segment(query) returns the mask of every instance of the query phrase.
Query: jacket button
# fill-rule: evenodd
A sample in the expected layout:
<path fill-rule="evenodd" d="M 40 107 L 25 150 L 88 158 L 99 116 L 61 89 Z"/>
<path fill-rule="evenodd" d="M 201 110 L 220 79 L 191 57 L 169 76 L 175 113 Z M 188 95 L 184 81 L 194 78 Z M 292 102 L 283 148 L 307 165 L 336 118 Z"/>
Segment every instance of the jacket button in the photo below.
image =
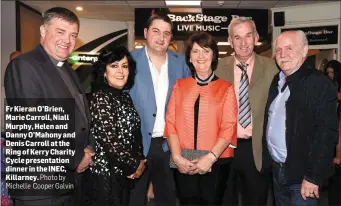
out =
<path fill-rule="evenodd" d="M 83 128 L 80 130 L 84 131 L 87 129 Z"/>
<path fill-rule="evenodd" d="M 147 133 L 150 135 L 152 135 L 152 133 Z"/>
<path fill-rule="evenodd" d="M 156 114 L 154 112 L 153 117 L 156 117 Z"/>

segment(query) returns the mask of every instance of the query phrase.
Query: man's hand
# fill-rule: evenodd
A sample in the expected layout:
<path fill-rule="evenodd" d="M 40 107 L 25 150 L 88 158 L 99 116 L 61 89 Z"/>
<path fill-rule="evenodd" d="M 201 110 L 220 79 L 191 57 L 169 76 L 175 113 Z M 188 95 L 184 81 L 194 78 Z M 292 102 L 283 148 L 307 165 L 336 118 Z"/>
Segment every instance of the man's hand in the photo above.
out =
<path fill-rule="evenodd" d="M 89 165 L 93 165 L 92 157 L 96 154 L 95 153 L 91 148 L 87 147 L 84 150 L 84 155 L 82 160 L 78 166 L 76 170 L 78 173 L 82 173 L 83 172 L 87 169 L 88 169 Z"/>
<path fill-rule="evenodd" d="M 304 200 L 306 200 L 307 196 L 309 198 L 319 198 L 319 186 L 309 182 L 304 179 L 302 182 L 301 191 L 301 195 Z"/>
<path fill-rule="evenodd" d="M 85 154 L 86 153 L 88 153 L 92 156 L 96 155 L 95 154 L 95 152 L 91 149 L 93 148 L 87 147 L 84 149 Z"/>
<path fill-rule="evenodd" d="M 143 173 L 146 167 L 145 164 L 146 160 L 141 160 L 139 166 L 134 174 L 133 174 L 129 176 L 127 177 L 131 179 L 139 178 Z"/>

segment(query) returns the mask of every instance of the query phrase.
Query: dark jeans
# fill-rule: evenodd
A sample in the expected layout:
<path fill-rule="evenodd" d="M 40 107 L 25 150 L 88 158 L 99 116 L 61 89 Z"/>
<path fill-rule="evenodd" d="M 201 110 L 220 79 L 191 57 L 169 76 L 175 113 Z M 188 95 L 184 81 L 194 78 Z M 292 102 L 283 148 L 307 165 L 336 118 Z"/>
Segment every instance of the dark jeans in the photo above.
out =
<path fill-rule="evenodd" d="M 304 200 L 301 195 L 301 183 L 299 184 L 292 184 L 290 185 L 286 184 L 286 181 L 284 176 L 284 172 L 285 170 L 283 166 L 278 163 L 274 162 L 272 167 L 273 173 L 273 178 L 274 194 L 276 202 L 276 206 L 317 206 L 318 204 L 318 199 L 312 198 L 308 198 Z"/>

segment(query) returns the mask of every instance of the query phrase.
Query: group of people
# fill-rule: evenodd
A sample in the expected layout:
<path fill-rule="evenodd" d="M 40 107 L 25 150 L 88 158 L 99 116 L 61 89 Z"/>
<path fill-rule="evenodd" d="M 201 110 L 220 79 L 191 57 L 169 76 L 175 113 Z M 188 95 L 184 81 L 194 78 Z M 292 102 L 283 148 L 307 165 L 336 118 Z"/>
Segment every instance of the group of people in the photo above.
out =
<path fill-rule="evenodd" d="M 49 196 L 37 198 L 24 194 L 15 198 L 15 205 L 107 205 L 113 206 L 128 205 L 133 206 L 146 205 L 146 193 L 149 181 L 153 183 L 156 206 L 175 205 L 177 197 L 182 205 L 237 205 L 240 192 L 243 205 L 267 205 L 269 182 L 273 181 L 275 201 L 277 206 L 298 205 L 318 205 L 319 191 L 322 181 L 331 174 L 335 148 L 338 142 L 337 88 L 323 73 L 307 65 L 308 42 L 303 31 L 288 31 L 280 34 L 275 43 L 276 62 L 256 54 L 253 49 L 259 38 L 254 21 L 247 18 L 239 17 L 232 20 L 228 28 L 229 33 L 228 40 L 236 55 L 220 59 L 217 43 L 208 32 L 195 32 L 187 41 L 184 56 L 168 50 L 172 37 L 172 21 L 166 16 L 155 14 L 149 18 L 144 30 L 146 47 L 130 52 L 123 46 L 103 50 L 94 66 L 96 77 L 92 92 L 87 100 L 76 74 L 66 62 L 74 48 L 79 29 L 79 20 L 74 13 L 64 8 L 56 7 L 46 11 L 43 16 L 43 24 L 40 28 L 41 42 L 35 49 L 12 60 L 6 69 L 5 86 L 7 98 L 74 98 L 76 103 L 75 115 L 76 149 L 73 164 L 67 167 L 69 178 L 76 186 L 73 192 L 62 194 L 52 192 Z M 170 166 L 170 162 L 175 164 L 175 172 Z"/>

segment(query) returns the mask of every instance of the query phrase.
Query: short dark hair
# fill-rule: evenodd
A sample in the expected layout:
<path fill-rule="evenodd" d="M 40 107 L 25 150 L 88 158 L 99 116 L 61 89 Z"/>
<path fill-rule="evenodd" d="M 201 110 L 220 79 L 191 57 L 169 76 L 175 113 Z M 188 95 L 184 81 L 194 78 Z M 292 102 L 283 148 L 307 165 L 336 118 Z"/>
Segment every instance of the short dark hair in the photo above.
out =
<path fill-rule="evenodd" d="M 106 66 L 113 63 L 114 62 L 122 60 L 125 56 L 126 58 L 127 56 L 129 73 L 127 82 L 124 87 L 123 89 L 130 89 L 134 85 L 134 81 L 136 73 L 136 63 L 128 50 L 123 46 L 113 47 L 115 48 L 106 49 L 102 50 L 98 58 L 98 61 L 93 64 L 93 66 L 95 74 L 95 80 L 92 85 L 92 91 L 97 91 L 104 87 L 108 85 L 107 81 L 105 79 L 104 74 L 106 70 Z"/>
<path fill-rule="evenodd" d="M 165 14 L 153 14 L 148 20 L 146 23 L 145 28 L 149 29 L 149 28 L 155 19 L 156 20 L 162 20 L 167 23 L 170 24 L 172 33 L 173 31 L 173 24 L 170 18 Z"/>
<path fill-rule="evenodd" d="M 192 71 L 194 74 L 195 70 L 195 69 L 193 65 L 190 61 L 190 57 L 191 51 L 195 42 L 196 43 L 201 47 L 204 48 L 210 48 L 213 52 L 213 56 L 211 66 L 212 71 L 213 71 L 217 68 L 218 62 L 219 52 L 218 48 L 217 43 L 211 35 L 206 32 L 197 32 L 192 35 L 189 38 L 186 43 L 186 48 L 185 52 L 186 62 L 189 67 Z"/>
<path fill-rule="evenodd" d="M 59 7 L 55 7 L 48 10 L 43 13 L 42 18 L 43 24 L 49 24 L 51 20 L 55 18 L 59 18 L 64 20 L 71 24 L 72 24 L 76 23 L 79 27 L 80 25 L 80 23 L 78 18 L 75 13 L 65 8 Z"/>

